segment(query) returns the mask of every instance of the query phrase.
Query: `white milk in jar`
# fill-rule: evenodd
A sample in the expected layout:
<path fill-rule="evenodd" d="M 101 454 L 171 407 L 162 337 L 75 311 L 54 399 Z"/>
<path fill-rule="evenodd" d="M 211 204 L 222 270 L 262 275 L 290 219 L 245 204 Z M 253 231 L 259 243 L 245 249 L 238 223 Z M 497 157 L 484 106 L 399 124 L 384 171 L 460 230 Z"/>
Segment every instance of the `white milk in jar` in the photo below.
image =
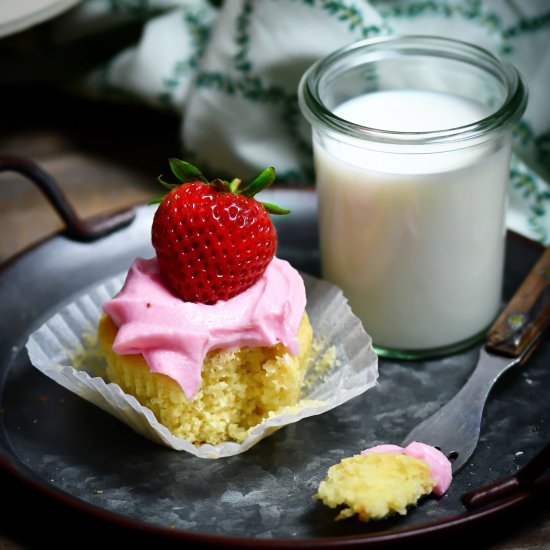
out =
<path fill-rule="evenodd" d="M 500 304 L 504 245 L 504 209 L 510 140 L 501 141 L 497 147 L 473 148 L 421 155 L 371 151 L 334 140 L 326 140 L 322 146 L 315 140 L 316 181 L 319 198 L 319 217 L 323 276 L 341 287 L 376 346 L 408 350 L 436 348 L 464 340 L 486 328 L 494 317 Z M 488 113 L 483 105 L 460 97 L 428 91 L 402 90 L 374 92 L 350 100 L 334 109 L 337 116 L 362 125 L 391 131 L 422 132 L 466 125 L 484 118 Z"/>
<path fill-rule="evenodd" d="M 527 93 L 517 69 L 475 45 L 445 38 L 421 36 L 398 36 L 369 39 L 345 46 L 313 64 L 301 79 L 298 96 L 302 113 L 311 124 L 318 204 L 322 275 L 341 287 L 380 355 L 401 358 L 421 358 L 454 352 L 478 340 L 497 314 L 501 300 L 504 252 L 506 191 L 511 149 L 512 129 L 525 110 Z"/>

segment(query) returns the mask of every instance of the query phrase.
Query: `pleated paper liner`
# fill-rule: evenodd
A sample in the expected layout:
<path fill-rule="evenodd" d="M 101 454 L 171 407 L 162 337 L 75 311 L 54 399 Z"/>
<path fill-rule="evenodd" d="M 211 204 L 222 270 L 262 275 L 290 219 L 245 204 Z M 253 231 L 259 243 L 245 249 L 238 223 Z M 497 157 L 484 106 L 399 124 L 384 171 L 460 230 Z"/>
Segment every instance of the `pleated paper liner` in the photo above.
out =
<path fill-rule="evenodd" d="M 307 310 L 314 333 L 314 354 L 307 372 L 299 404 L 275 414 L 252 428 L 242 443 L 226 442 L 217 445 L 205 444 L 198 446 L 184 439 L 174 436 L 166 427 L 159 423 L 151 410 L 141 405 L 136 398 L 123 392 L 118 385 L 107 381 L 103 376 L 106 364 L 99 350 L 95 336 L 97 324 L 102 313 L 102 305 L 119 291 L 126 277 L 124 273 L 100 283 L 87 290 L 57 312 L 29 337 L 27 348 L 32 364 L 43 373 L 67 389 L 115 416 L 134 430 L 149 439 L 177 450 L 182 450 L 202 458 L 220 458 L 242 453 L 281 427 L 330 410 L 365 392 L 376 384 L 378 373 L 378 358 L 373 350 L 370 336 L 365 332 L 359 319 L 354 316 L 340 289 L 325 281 L 303 274 L 307 296 Z"/>

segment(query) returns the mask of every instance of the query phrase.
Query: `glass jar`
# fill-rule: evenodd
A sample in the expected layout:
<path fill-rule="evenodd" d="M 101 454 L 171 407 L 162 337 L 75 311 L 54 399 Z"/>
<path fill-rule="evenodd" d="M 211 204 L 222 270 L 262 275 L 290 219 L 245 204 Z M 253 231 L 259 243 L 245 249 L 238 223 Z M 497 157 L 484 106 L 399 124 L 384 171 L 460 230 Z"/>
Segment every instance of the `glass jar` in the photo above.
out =
<path fill-rule="evenodd" d="M 526 110 L 527 90 L 517 70 L 483 49 L 461 41 L 425 36 L 399 36 L 363 40 L 336 51 L 308 68 L 299 85 L 299 103 L 304 116 L 311 123 L 319 210 L 319 231 L 323 277 L 341 287 L 355 314 L 361 319 L 379 355 L 400 358 L 428 357 L 456 351 L 480 339 L 500 308 L 504 258 L 506 193 L 511 150 L 512 127 Z"/>

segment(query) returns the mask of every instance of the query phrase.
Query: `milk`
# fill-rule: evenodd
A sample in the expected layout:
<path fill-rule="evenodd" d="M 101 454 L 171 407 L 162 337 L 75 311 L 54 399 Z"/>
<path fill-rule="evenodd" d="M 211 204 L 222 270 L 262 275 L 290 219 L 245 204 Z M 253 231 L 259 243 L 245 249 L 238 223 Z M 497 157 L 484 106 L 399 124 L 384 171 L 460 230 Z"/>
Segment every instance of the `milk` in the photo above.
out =
<path fill-rule="evenodd" d="M 504 247 L 504 217 L 511 137 L 506 136 L 473 145 L 457 144 L 452 148 L 434 146 L 430 152 L 415 153 L 413 149 L 397 152 L 391 146 L 382 151 L 365 144 L 361 146 L 313 131 L 319 210 L 319 226 L 323 276 L 342 288 L 355 314 L 361 319 L 375 346 L 396 350 L 423 350 L 451 345 L 468 339 L 484 330 L 494 318 L 500 305 Z M 487 108 L 471 100 L 436 92 L 416 90 L 378 91 L 357 97 L 337 107 L 333 112 L 339 117 L 372 128 L 403 132 L 435 131 L 462 126 L 478 121 L 490 113 Z"/>

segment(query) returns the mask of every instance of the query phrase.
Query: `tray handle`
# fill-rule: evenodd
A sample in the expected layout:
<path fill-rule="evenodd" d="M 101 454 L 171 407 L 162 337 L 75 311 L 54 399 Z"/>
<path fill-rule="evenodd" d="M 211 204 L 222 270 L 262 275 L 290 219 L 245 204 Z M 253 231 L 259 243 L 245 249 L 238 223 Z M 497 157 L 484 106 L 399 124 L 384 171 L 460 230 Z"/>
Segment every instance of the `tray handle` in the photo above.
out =
<path fill-rule="evenodd" d="M 34 183 L 41 191 L 55 210 L 66 224 L 68 234 L 70 238 L 82 241 L 91 241 L 102 237 L 118 229 L 129 225 L 135 218 L 134 208 L 125 208 L 102 214 L 85 220 L 81 219 L 71 205 L 68 199 L 56 181 L 33 161 L 25 158 L 9 155 L 0 155 L 0 173 L 9 171 L 18 173 Z"/>
<path fill-rule="evenodd" d="M 471 509 L 480 507 L 509 495 L 532 487 L 536 482 L 542 478 L 544 473 L 550 468 L 550 443 L 547 443 L 537 455 L 518 471 L 513 475 L 499 480 L 481 488 L 465 493 L 461 498 L 462 502 L 467 508 Z"/>

